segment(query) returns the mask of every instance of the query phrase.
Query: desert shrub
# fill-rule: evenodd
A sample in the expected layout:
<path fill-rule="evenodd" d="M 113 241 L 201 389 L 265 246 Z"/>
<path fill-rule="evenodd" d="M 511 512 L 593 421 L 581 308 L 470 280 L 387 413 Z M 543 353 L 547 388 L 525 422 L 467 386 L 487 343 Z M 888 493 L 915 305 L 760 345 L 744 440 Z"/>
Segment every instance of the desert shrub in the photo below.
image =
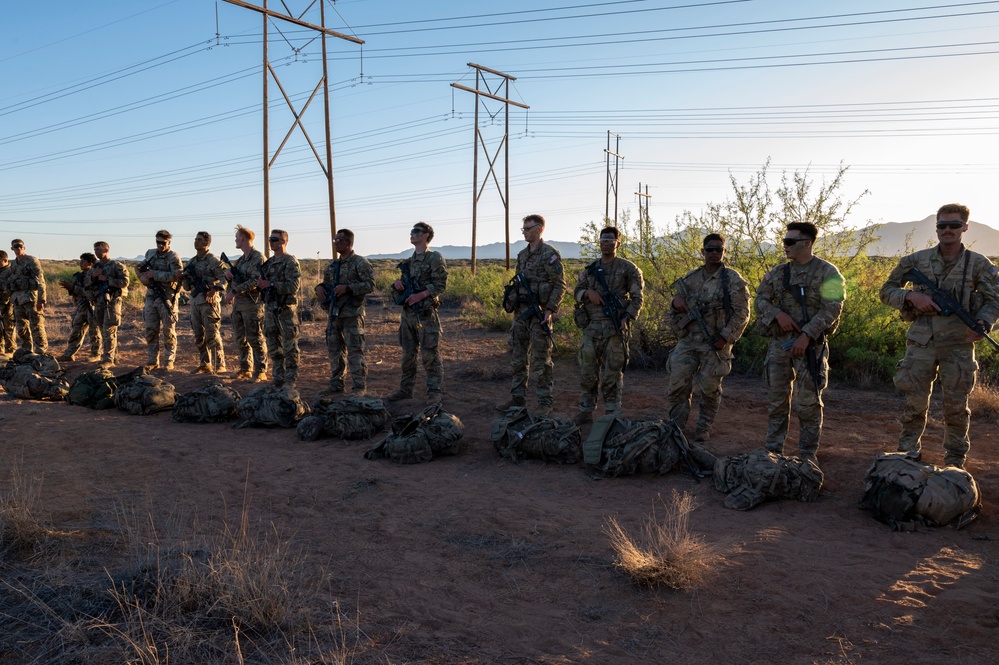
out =
<path fill-rule="evenodd" d="M 661 519 L 654 513 L 648 517 L 636 536 L 629 535 L 612 516 L 604 526 L 614 553 L 614 566 L 624 572 L 638 585 L 652 587 L 667 587 L 682 590 L 689 590 L 701 586 L 706 580 L 720 557 L 704 540 L 690 532 L 689 518 L 695 507 L 694 497 L 689 492 L 679 493 L 674 490 L 667 501 L 663 501 L 664 514 Z"/>

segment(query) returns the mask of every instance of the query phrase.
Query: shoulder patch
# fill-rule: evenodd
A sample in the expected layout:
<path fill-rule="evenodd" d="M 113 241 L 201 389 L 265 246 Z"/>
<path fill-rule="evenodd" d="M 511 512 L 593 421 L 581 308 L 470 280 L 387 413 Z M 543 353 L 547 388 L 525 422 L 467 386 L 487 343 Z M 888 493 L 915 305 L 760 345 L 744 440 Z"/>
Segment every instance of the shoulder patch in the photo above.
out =
<path fill-rule="evenodd" d="M 551 264 L 555 263 L 556 261 L 560 259 L 560 257 L 558 253 L 557 252 L 553 252 L 551 256 L 549 257 L 548 262 Z"/>

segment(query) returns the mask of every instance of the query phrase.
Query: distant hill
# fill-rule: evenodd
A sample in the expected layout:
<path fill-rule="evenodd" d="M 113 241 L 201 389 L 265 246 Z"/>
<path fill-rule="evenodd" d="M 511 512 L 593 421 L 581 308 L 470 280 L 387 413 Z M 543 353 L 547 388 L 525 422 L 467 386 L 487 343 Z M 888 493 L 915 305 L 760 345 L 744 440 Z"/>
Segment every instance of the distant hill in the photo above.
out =
<path fill-rule="evenodd" d="M 430 248 L 440 252 L 445 259 L 471 259 L 471 246 L 458 246 L 446 245 L 437 247 L 432 244 Z M 476 259 L 505 259 L 505 243 L 498 242 L 480 246 L 476 250 Z M 556 248 L 564 259 L 576 259 L 581 257 L 579 242 L 554 241 L 546 240 L 546 242 Z M 367 255 L 368 259 L 403 259 L 412 256 L 412 248 L 393 254 L 385 254 Z M 519 240 L 511 244 L 510 255 L 512 260 L 527 244 L 525 240 Z"/>
<path fill-rule="evenodd" d="M 911 251 L 923 249 L 937 242 L 935 226 L 935 215 L 931 215 L 922 220 L 902 223 L 884 223 L 877 231 L 879 238 L 868 251 L 868 255 L 890 256 L 904 252 L 906 248 L 906 239 L 910 233 L 909 246 Z M 999 230 L 972 220 L 969 224 L 969 231 L 964 235 L 965 244 L 978 252 L 991 257 L 999 256 Z"/>

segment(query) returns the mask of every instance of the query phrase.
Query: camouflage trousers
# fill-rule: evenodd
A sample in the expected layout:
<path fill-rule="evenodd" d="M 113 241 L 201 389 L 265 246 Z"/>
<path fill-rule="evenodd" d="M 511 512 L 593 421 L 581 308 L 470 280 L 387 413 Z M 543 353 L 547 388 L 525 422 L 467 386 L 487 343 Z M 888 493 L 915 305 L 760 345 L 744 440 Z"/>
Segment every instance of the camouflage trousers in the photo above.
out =
<path fill-rule="evenodd" d="M 443 364 L 440 352 L 440 343 L 442 330 L 436 309 L 425 305 L 417 316 L 410 307 L 403 307 L 399 331 L 399 339 L 402 350 L 402 376 L 399 388 L 405 392 L 412 393 L 416 381 L 418 353 L 425 369 L 427 391 L 429 395 L 441 394 L 443 390 Z"/>
<path fill-rule="evenodd" d="M 801 454 L 815 454 L 819 446 L 823 421 L 823 403 L 820 395 L 827 385 L 828 369 L 828 347 L 825 343 L 819 348 L 812 342 L 819 368 L 818 391 L 809 370 L 806 357 L 792 358 L 789 352 L 782 349 L 781 344 L 787 340 L 786 336 L 770 339 L 764 370 L 764 383 L 767 390 L 768 404 L 768 427 L 765 446 L 768 450 L 782 454 L 788 431 L 793 392 L 793 407 L 799 422 L 799 450 Z"/>
<path fill-rule="evenodd" d="M 267 307 L 265 311 L 264 327 L 267 349 L 271 362 L 273 377 L 276 382 L 295 382 L 297 378 L 300 352 L 298 343 L 299 335 L 299 323 L 297 315 L 297 305 L 289 304 L 277 308 Z"/>
<path fill-rule="evenodd" d="M 329 320 L 326 330 L 326 341 L 331 372 L 329 387 L 341 391 L 344 387 L 348 363 L 351 373 L 353 392 L 366 390 L 367 370 L 365 351 L 364 322 L 363 317 L 355 316 L 353 317 L 335 317 Z"/>
<path fill-rule="evenodd" d="M 249 298 L 237 296 L 233 302 L 231 315 L 235 337 L 239 350 L 240 371 L 261 374 L 265 373 L 267 365 L 266 346 L 263 335 L 264 310 L 262 303 L 255 302 Z"/>
<path fill-rule="evenodd" d="M 2 334 L 0 334 L 0 352 L 10 354 L 16 349 L 15 342 L 15 328 L 12 302 L 9 299 L 4 302 L 0 302 L 0 324 L 2 324 Z"/>
<path fill-rule="evenodd" d="M 88 307 L 77 307 L 72 317 L 70 334 L 65 352 L 66 356 L 74 356 L 82 347 L 85 335 L 89 333 L 90 353 L 91 357 L 98 357 L 101 352 L 101 332 L 95 321 L 94 311 Z"/>
<path fill-rule="evenodd" d="M 903 358 L 899 363 L 894 378 L 895 386 L 904 394 L 905 404 L 900 420 L 902 427 L 899 439 L 898 451 L 919 453 L 921 445 L 920 440 L 924 430 L 934 381 L 939 376 L 942 398 L 942 406 L 945 429 L 944 437 L 945 461 L 947 465 L 962 465 L 970 448 L 969 429 L 971 412 L 968 403 L 969 396 L 975 384 L 978 366 L 973 345 L 923 346 L 910 343 Z"/>
<path fill-rule="evenodd" d="M 102 343 L 101 362 L 117 363 L 117 336 L 118 328 L 121 322 L 122 305 L 121 298 L 115 297 L 105 302 L 99 301 L 94 304 L 94 325 L 101 331 Z"/>
<path fill-rule="evenodd" d="M 522 319 L 522 314 L 519 310 L 514 319 L 511 330 L 512 352 L 511 366 L 512 374 L 511 397 L 525 400 L 530 376 L 534 382 L 537 401 L 539 406 L 549 406 L 553 405 L 554 364 L 551 357 L 552 344 L 542 330 L 540 323 L 535 316 L 526 321 Z"/>
<path fill-rule="evenodd" d="M 593 412 L 597 402 L 598 390 L 603 396 L 606 413 L 615 413 L 621 410 L 621 395 L 623 387 L 623 372 L 625 364 L 624 336 L 614 333 L 612 322 L 598 321 L 589 323 L 583 332 L 578 358 L 581 372 L 580 381 L 581 395 L 578 408 L 582 412 Z"/>
<path fill-rule="evenodd" d="M 690 334 L 679 340 L 669 357 L 667 369 L 669 376 L 667 387 L 666 412 L 682 429 L 686 427 L 692 405 L 692 396 L 695 380 L 700 394 L 699 412 L 695 427 L 696 432 L 709 432 L 719 409 L 723 393 L 722 380 L 731 372 L 733 355 L 731 344 L 716 351 L 713 344 L 704 341 L 701 335 Z"/>
<path fill-rule="evenodd" d="M 147 364 L 154 365 L 159 364 L 160 346 L 160 332 L 161 326 L 165 355 L 165 365 L 169 366 L 175 362 L 177 345 L 176 326 L 178 315 L 176 307 L 166 304 L 158 297 L 147 295 L 144 303 L 143 312 L 144 333 L 147 346 Z"/>
<path fill-rule="evenodd" d="M 190 312 L 191 324 L 195 343 L 199 351 L 200 357 L 200 366 L 206 366 L 217 372 L 226 372 L 226 365 L 220 329 L 221 325 L 221 304 L 217 297 L 210 301 L 196 302 L 192 299 Z"/>
<path fill-rule="evenodd" d="M 33 300 L 22 304 L 14 303 L 13 310 L 16 332 L 19 347 L 36 354 L 46 353 L 48 345 L 44 324 L 45 318 L 44 314 L 36 309 L 36 304 Z"/>

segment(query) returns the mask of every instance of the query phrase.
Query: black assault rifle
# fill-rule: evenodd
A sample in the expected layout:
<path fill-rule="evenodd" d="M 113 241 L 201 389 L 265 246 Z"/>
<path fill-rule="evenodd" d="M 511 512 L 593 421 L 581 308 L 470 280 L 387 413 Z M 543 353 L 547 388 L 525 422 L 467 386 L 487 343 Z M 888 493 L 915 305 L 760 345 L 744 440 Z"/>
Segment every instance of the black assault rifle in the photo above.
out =
<path fill-rule="evenodd" d="M 526 321 L 533 317 L 537 318 L 542 331 L 552 344 L 552 349 L 557 351 L 557 346 L 550 325 L 546 324 L 544 320 L 544 312 L 540 304 L 537 294 L 531 289 L 528 281 L 524 273 L 516 273 L 512 279 L 513 283 L 527 292 L 527 308 L 524 313 L 520 316 L 521 320 Z"/>
<path fill-rule="evenodd" d="M 221 266 L 232 273 L 235 281 L 242 281 L 243 278 L 236 266 L 227 256 L 223 251 L 219 257 Z"/>
<path fill-rule="evenodd" d="M 713 348 L 716 341 L 721 338 L 720 333 L 716 333 L 712 335 L 702 313 L 696 305 L 696 301 L 691 295 L 684 278 L 680 277 L 677 283 L 679 287 L 681 294 L 685 300 L 687 312 L 690 316 L 698 325 L 705 340 Z M 720 353 L 716 348 L 714 352 L 719 361 L 722 360 Z"/>
<path fill-rule="evenodd" d="M 166 290 L 162 284 L 153 278 L 147 286 L 147 288 L 153 291 L 154 296 L 160 299 L 166 305 L 172 308 L 176 300 L 167 296 Z M 149 259 L 145 259 L 136 269 L 137 274 L 141 274 L 152 269 L 151 263 Z"/>
<path fill-rule="evenodd" d="M 971 330 L 986 340 L 999 351 L 999 342 L 991 338 L 984 326 L 967 311 L 949 294 L 938 286 L 922 272 L 915 268 L 911 268 L 902 278 L 902 283 L 909 282 L 918 282 L 930 291 L 932 300 L 940 309 L 939 315 L 944 316 L 954 315 Z"/>
<path fill-rule="evenodd" d="M 412 295 L 426 290 L 411 273 L 409 261 L 402 261 L 397 266 L 401 272 L 401 280 L 404 286 L 404 290 L 396 295 L 395 300 L 396 304 L 406 306 L 406 300 Z M 424 301 L 421 301 L 410 307 L 417 318 L 417 328 L 422 327 L 422 322 L 420 316 Z"/>
<path fill-rule="evenodd" d="M 821 393 L 821 385 L 819 372 L 820 368 L 819 360 L 816 354 L 816 348 L 809 337 L 809 342 L 805 352 L 806 362 L 808 370 L 812 377 L 813 383 L 817 394 Z M 797 290 L 796 295 L 801 307 L 802 317 L 799 325 L 803 328 L 810 320 L 807 308 L 805 286 L 801 284 L 795 286 Z M 820 343 L 824 338 L 824 333 L 819 339 Z M 791 347 L 795 343 L 792 340 Z"/>
<path fill-rule="evenodd" d="M 337 318 L 343 304 L 335 294 L 335 289 L 339 282 L 341 270 L 341 259 L 336 259 L 333 264 L 332 284 L 322 283 L 325 294 L 325 298 L 320 304 L 324 307 L 328 308 L 329 317 L 331 320 Z"/>
<path fill-rule="evenodd" d="M 622 325 L 628 316 L 626 312 L 627 307 L 618 294 L 612 291 L 607 284 L 605 273 L 599 259 L 587 268 L 596 280 L 598 285 L 602 290 L 601 296 L 603 300 L 603 314 L 612 320 L 614 328 L 614 334 L 622 337 L 624 356 L 624 365 L 627 369 L 630 359 L 629 343 L 621 329 Z"/>

